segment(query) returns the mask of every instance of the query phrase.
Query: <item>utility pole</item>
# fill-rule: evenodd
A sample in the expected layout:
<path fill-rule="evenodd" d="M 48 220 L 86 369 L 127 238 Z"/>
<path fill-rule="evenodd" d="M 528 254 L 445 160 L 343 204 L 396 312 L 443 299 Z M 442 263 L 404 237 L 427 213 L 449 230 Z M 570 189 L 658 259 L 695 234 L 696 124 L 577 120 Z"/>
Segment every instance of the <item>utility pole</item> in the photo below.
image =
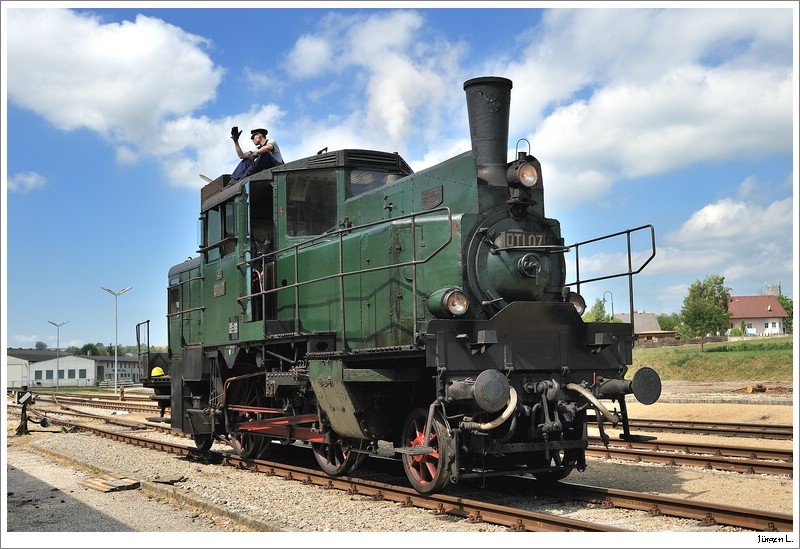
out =
<path fill-rule="evenodd" d="M 117 393 L 118 375 L 118 297 L 133 288 L 131 286 L 116 292 L 107 288 L 100 287 L 105 291 L 115 296 L 115 330 L 114 373 L 114 392 Z"/>
<path fill-rule="evenodd" d="M 605 295 L 606 293 L 610 294 L 611 298 L 611 316 L 613 320 L 614 314 L 614 309 L 613 294 L 610 290 L 606 290 L 603 294 L 603 303 L 605 304 L 606 300 L 605 299 Z M 633 323 L 633 319 L 631 319 L 631 323 Z"/>
<path fill-rule="evenodd" d="M 56 379 L 56 386 L 57 392 L 59 389 L 59 385 L 60 363 L 60 327 L 68 323 L 70 321 L 66 321 L 61 323 L 56 323 L 51 321 L 47 321 L 51 324 L 57 327 L 57 369 L 55 377 Z"/>

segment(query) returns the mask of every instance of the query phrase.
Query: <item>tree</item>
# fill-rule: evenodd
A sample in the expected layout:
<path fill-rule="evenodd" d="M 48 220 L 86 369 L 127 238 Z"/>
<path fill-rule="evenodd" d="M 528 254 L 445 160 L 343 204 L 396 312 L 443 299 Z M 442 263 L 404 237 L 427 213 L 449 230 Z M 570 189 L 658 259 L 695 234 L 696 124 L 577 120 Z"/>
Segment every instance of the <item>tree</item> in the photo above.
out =
<path fill-rule="evenodd" d="M 592 307 L 584 313 L 582 317 L 585 322 L 595 322 L 618 323 L 622 321 L 606 313 L 605 306 L 605 301 L 599 298 L 598 297 Z"/>
<path fill-rule="evenodd" d="M 37 341 L 35 344 L 35 349 L 38 350 L 44 350 L 48 348 L 47 344 L 41 341 Z"/>
<path fill-rule="evenodd" d="M 792 298 L 781 295 L 776 296 L 779 302 L 787 314 L 788 316 L 784 321 L 784 328 L 785 332 L 789 334 L 793 333 L 793 323 L 792 319 L 793 311 L 793 302 Z"/>
<path fill-rule="evenodd" d="M 73 355 L 79 355 L 80 353 L 80 349 L 76 346 L 69 346 L 66 350 L 67 353 Z"/>
<path fill-rule="evenodd" d="M 661 330 L 668 331 L 677 331 L 679 325 L 681 321 L 680 315 L 677 313 L 673 313 L 669 314 L 658 314 L 657 317 Z"/>
<path fill-rule="evenodd" d="M 107 349 L 103 344 L 98 342 L 99 343 L 88 343 L 83 346 L 79 351 L 81 355 L 103 356 L 108 355 Z"/>
<path fill-rule="evenodd" d="M 593 306 L 584 313 L 583 318 L 584 322 L 605 322 L 607 317 L 603 300 L 598 297 L 593 305 Z"/>
<path fill-rule="evenodd" d="M 728 305 L 731 288 L 724 286 L 724 277 L 716 274 L 707 276 L 702 282 L 698 280 L 692 283 L 683 304 L 681 312 L 686 334 L 695 337 L 704 337 L 709 334 L 714 334 L 725 332 L 729 325 L 730 314 L 728 310 Z"/>

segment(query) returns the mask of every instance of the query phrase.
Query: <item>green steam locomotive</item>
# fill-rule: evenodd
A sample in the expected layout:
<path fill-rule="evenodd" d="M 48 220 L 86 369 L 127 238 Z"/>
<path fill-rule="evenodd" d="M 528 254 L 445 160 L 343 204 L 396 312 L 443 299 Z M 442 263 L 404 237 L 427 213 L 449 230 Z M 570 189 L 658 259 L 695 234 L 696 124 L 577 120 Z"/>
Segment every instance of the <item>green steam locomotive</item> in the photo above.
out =
<path fill-rule="evenodd" d="M 623 379 L 632 361 L 633 331 L 630 323 L 584 323 L 580 285 L 612 276 L 566 283 L 565 253 L 610 236 L 627 235 L 637 231 L 650 231 L 654 256 L 655 240 L 652 225 L 566 246 L 557 220 L 545 217 L 542 169 L 538 160 L 523 151 L 507 163 L 508 122 L 511 80 L 485 76 L 464 83 L 473 149 L 415 174 L 398 154 L 359 149 L 327 152 L 275 167 L 236 182 L 223 175 L 201 190 L 199 255 L 168 270 L 168 356 L 143 354 L 146 381 L 164 405 L 170 404 L 172 428 L 191 434 L 198 448 L 209 449 L 214 440 L 225 442 L 246 459 L 265 453 L 276 443 L 309 443 L 321 468 L 331 476 L 345 475 L 367 455 L 400 456 L 410 484 L 421 493 L 432 493 L 465 478 L 523 472 L 551 481 L 586 466 L 587 423 L 623 425 L 625 437 L 630 437 L 624 396 L 630 393 L 646 404 L 657 401 L 662 387 L 655 371 L 641 367 L 631 381 Z M 610 411 L 600 399 L 616 400 L 620 410 Z M 637 269 L 618 274 L 631 281 Z"/>

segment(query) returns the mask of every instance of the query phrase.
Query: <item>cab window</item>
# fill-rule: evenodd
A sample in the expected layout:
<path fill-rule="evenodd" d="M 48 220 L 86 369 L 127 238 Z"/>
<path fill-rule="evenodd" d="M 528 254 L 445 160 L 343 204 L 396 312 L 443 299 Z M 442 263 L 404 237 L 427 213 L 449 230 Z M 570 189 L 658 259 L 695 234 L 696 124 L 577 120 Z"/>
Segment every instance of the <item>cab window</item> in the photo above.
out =
<path fill-rule="evenodd" d="M 224 240 L 235 236 L 234 207 L 233 200 L 208 210 L 205 215 L 204 225 L 205 229 L 204 234 L 204 246 L 209 246 L 220 243 L 220 245 L 208 250 L 208 261 L 213 261 L 218 259 L 231 253 L 235 250 L 235 239 Z"/>
<path fill-rule="evenodd" d="M 337 224 L 337 192 L 336 171 L 331 169 L 305 171 L 292 173 L 287 175 L 286 192 L 287 214 L 287 236 L 301 236 L 320 235 Z"/>
<path fill-rule="evenodd" d="M 385 172 L 375 170 L 355 169 L 351 171 L 347 187 L 347 197 L 350 198 L 395 181 L 403 176 L 402 174 Z"/>

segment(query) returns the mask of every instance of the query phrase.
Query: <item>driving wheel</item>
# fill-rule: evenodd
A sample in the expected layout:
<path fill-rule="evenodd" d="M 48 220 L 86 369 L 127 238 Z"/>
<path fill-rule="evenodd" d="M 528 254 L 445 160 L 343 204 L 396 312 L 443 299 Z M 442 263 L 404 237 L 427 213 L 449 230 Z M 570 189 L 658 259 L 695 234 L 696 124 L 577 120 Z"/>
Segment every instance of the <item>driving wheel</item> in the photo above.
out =
<path fill-rule="evenodd" d="M 359 448 L 362 441 L 340 436 L 334 430 L 329 430 L 326 435 L 324 443 L 312 443 L 314 456 L 322 470 L 327 474 L 334 477 L 344 475 L 354 469 L 356 465 L 362 461 L 363 454 L 353 451 L 354 448 Z"/>
<path fill-rule="evenodd" d="M 229 434 L 229 442 L 238 455 L 244 459 L 256 458 L 261 453 L 264 441 L 263 437 L 247 431 L 233 429 Z M 259 387 L 257 383 L 248 380 L 243 382 L 231 384 L 227 398 L 228 404 L 232 405 L 255 407 L 262 407 Z M 228 412 L 232 429 L 235 425 L 261 420 L 261 413 L 235 410 Z"/>
<path fill-rule="evenodd" d="M 431 448 L 429 452 L 416 454 L 402 454 L 402 459 L 405 472 L 412 486 L 419 492 L 425 494 L 439 491 L 446 486 L 451 476 L 449 468 L 452 459 L 451 438 L 441 414 L 437 411 L 433 416 L 427 448 Z M 413 411 L 406 420 L 402 442 L 407 447 L 425 448 L 424 434 L 427 417 L 427 411 L 421 408 Z"/>

